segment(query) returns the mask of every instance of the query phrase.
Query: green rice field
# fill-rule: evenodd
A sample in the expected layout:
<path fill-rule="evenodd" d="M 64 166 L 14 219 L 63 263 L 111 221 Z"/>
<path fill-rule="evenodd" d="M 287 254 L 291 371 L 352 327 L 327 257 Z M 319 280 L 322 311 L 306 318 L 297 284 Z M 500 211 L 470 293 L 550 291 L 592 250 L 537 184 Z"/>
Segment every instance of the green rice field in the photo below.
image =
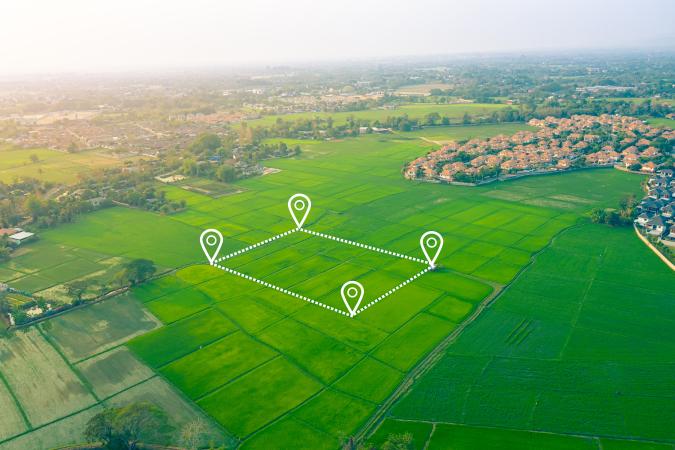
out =
<path fill-rule="evenodd" d="M 46 258 L 27 257 L 0 267 L 8 277 L 41 287 L 81 274 L 61 266 L 63 257 L 100 264 L 111 258 L 149 258 L 163 268 L 181 269 L 133 289 L 129 294 L 49 320 L 32 333 L 46 342 L 63 362 L 50 369 L 74 376 L 68 418 L 46 410 L 43 417 L 34 417 L 38 400 L 14 393 L 16 380 L 0 383 L 0 401 L 14 411 L 0 448 L 18 448 L 30 439 L 48 439 L 48 428 L 59 422 L 76 430 L 96 408 L 136 398 L 156 399 L 182 424 L 188 419 L 177 412 L 186 409 L 189 415 L 207 415 L 215 436 L 228 446 L 237 445 L 247 449 L 290 448 L 300 440 L 309 448 L 336 448 L 343 437 L 356 434 L 430 351 L 462 328 L 482 304 L 518 277 L 506 297 L 527 274 L 532 257 L 552 243 L 564 242 L 560 232 L 580 222 L 592 207 L 613 206 L 626 194 L 639 194 L 641 177 L 609 169 L 528 178 L 474 188 L 405 181 L 400 174 L 403 163 L 427 151 L 429 143 L 399 135 L 372 136 L 303 145 L 302 157 L 270 162 L 281 172 L 237 182 L 243 193 L 215 198 L 175 187 L 167 190 L 168 197 L 187 201 L 187 210 L 170 216 L 115 207 L 83 216 L 74 223 L 43 232 L 39 244 Z M 420 258 L 419 238 L 424 231 L 437 230 L 446 240 L 436 271 L 425 274 L 352 319 L 207 265 L 197 241 L 204 228 L 218 228 L 224 235 L 223 255 L 294 228 L 286 206 L 288 198 L 299 191 L 311 197 L 313 206 L 305 228 Z M 344 310 L 338 289 L 346 280 L 357 279 L 364 285 L 366 303 L 425 268 L 420 263 L 297 232 L 222 262 L 224 266 Z M 472 338 L 477 342 L 509 324 L 516 342 L 525 342 L 538 329 L 524 322 L 519 332 L 518 322 L 491 323 L 487 334 Z M 452 133 L 468 137 L 503 132 L 496 128 L 453 127 Z M 514 393 L 519 408 L 504 414 L 504 419 L 518 419 L 536 393 L 521 399 Z M 500 406 L 486 390 L 477 392 L 476 414 L 481 414 L 481 405 Z M 598 434 L 623 437 L 619 423 L 608 421 Z M 551 408 L 536 423 L 558 434 Z M 572 400 L 550 393 L 541 399 L 549 405 L 563 405 Z M 460 338 L 485 322 L 496 306 L 482 313 Z M 551 279 L 548 289 L 566 295 L 574 291 Z M 541 342 L 534 349 L 550 358 L 556 352 Z M 570 340 L 579 359 L 584 341 Z M 58 385 L 52 396 L 66 395 Z M 657 351 L 670 350 L 666 342 Z M 545 329 L 557 338 L 556 329 Z"/>
<path fill-rule="evenodd" d="M 465 428 L 459 425 L 492 427 L 482 432 L 485 439 L 515 430 L 529 430 L 563 435 L 612 437 L 640 441 L 661 441 L 665 444 L 603 444 L 602 448 L 672 448 L 675 441 L 672 425 L 675 418 L 673 344 L 675 316 L 672 306 L 675 275 L 635 238 L 632 229 L 617 229 L 589 224 L 571 229 L 561 234 L 536 260 L 447 350 L 441 360 L 390 411 L 391 418 L 452 425 L 454 431 L 447 430 L 449 438 Z M 435 434 L 432 443 L 440 438 Z"/>

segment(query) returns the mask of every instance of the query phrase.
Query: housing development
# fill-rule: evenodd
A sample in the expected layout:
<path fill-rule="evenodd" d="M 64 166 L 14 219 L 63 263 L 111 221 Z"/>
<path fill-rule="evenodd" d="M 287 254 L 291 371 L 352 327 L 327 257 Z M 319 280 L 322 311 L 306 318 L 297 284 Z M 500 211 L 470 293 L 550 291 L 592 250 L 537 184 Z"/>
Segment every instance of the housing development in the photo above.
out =
<path fill-rule="evenodd" d="M 638 206 L 640 212 L 635 220 L 635 224 L 639 227 L 641 231 L 651 237 L 657 242 L 670 247 L 675 247 L 675 181 L 672 168 L 660 169 L 657 174 L 650 176 L 646 184 L 647 196 L 642 200 Z"/>
<path fill-rule="evenodd" d="M 521 131 L 511 136 L 500 135 L 487 139 L 472 139 L 464 143 L 451 143 L 412 161 L 404 169 L 405 178 L 435 181 L 460 182 L 484 182 L 516 176 L 562 171 L 587 167 L 606 167 L 611 166 L 650 173 L 654 172 L 660 164 L 672 155 L 675 132 L 646 124 L 643 120 L 631 117 L 603 115 L 599 116 L 575 115 L 569 118 L 548 117 L 543 119 L 531 119 L 528 124 L 540 129 L 536 131 Z"/>

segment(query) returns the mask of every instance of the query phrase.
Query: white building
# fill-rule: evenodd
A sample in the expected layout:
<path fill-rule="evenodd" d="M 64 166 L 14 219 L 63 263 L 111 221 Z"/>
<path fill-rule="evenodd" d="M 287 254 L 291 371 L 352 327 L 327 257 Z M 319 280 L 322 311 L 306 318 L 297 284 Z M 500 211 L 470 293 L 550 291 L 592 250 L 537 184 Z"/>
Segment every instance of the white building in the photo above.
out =
<path fill-rule="evenodd" d="M 20 245 L 31 240 L 36 236 L 34 235 L 36 234 L 25 231 L 21 231 L 19 232 L 9 236 L 9 241 L 14 244 L 19 245 Z"/>

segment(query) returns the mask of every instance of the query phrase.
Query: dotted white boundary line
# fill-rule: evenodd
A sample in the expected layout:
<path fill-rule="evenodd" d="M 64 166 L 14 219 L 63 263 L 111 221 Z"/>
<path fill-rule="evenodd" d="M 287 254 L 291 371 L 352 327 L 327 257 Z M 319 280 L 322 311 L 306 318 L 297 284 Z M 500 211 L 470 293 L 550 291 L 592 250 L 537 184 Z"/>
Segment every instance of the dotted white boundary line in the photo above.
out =
<path fill-rule="evenodd" d="M 370 302 L 356 311 L 355 315 L 360 313 L 382 300 L 395 292 L 406 285 L 413 281 L 432 269 L 428 267 L 414 275 L 410 278 L 404 281 Z"/>
<path fill-rule="evenodd" d="M 426 260 L 395 252 L 373 246 L 302 228 L 294 228 L 224 256 L 217 259 L 212 263 L 213 266 L 232 274 L 276 290 L 283 293 L 348 317 L 354 317 L 375 304 L 392 294 L 399 289 L 408 284 L 427 272 L 431 270 Z M 337 308 L 331 306 L 270 283 L 223 266 L 218 263 L 256 248 L 293 233 L 300 231 L 316 236 L 381 253 L 421 263 L 428 266 L 424 269 L 378 297 L 356 311 L 353 316 L 346 312 Z"/>
<path fill-rule="evenodd" d="M 241 254 L 258 247 L 269 243 L 280 238 L 298 231 L 298 228 L 295 228 L 271 237 L 260 242 L 256 243 L 244 248 L 219 258 L 214 261 L 214 265 L 215 264 Z"/>
<path fill-rule="evenodd" d="M 401 258 L 421 263 L 425 265 L 429 264 L 426 260 L 399 253 L 369 245 L 334 236 L 302 228 L 298 230 L 306 233 L 328 239 L 358 247 Z"/>
<path fill-rule="evenodd" d="M 346 312 L 326 304 L 314 300 L 304 296 L 259 279 L 220 265 L 214 262 L 213 266 L 218 268 L 227 272 L 257 283 L 294 297 L 310 303 L 349 317 L 349 314 Z"/>

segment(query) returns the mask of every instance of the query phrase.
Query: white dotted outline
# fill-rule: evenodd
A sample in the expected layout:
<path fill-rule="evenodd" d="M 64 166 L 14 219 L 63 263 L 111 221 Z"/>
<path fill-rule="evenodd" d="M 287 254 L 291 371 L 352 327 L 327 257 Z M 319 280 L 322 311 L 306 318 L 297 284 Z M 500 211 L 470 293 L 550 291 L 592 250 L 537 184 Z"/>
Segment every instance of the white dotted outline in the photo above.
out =
<path fill-rule="evenodd" d="M 214 265 L 215 264 L 246 252 L 258 247 L 269 243 L 273 241 L 300 230 L 297 228 L 295 228 L 271 237 L 260 242 L 256 243 L 244 248 L 219 258 L 214 261 Z"/>
<path fill-rule="evenodd" d="M 348 316 L 350 315 L 346 312 L 326 304 L 317 301 L 267 282 L 226 267 L 220 265 L 214 262 L 214 267 L 216 267 L 227 272 L 257 283 L 294 297 L 309 303 L 317 305 L 334 312 L 338 313 L 342 315 Z"/>
<path fill-rule="evenodd" d="M 348 317 L 354 317 L 365 310 L 389 296 L 398 290 L 432 269 L 426 260 L 399 253 L 373 246 L 330 235 L 298 227 L 279 234 L 219 258 L 212 263 L 213 266 L 232 274 L 257 283 L 263 286 L 268 287 L 306 302 L 320 306 L 326 309 Z M 378 297 L 356 311 L 351 315 L 344 311 L 339 309 L 270 283 L 223 266 L 218 263 L 256 248 L 298 231 L 306 232 L 305 233 L 354 246 L 405 259 L 425 264 L 426 268 Z"/>
<path fill-rule="evenodd" d="M 428 267 L 414 275 L 410 278 L 404 281 L 391 289 L 377 298 L 373 300 L 355 312 L 355 315 L 360 313 L 387 297 L 406 285 L 413 281 L 427 272 L 432 268 Z"/>
<path fill-rule="evenodd" d="M 358 247 L 401 258 L 421 263 L 425 265 L 429 265 L 426 260 L 399 253 L 366 244 L 364 244 L 346 239 L 302 228 L 298 229 L 298 230 L 309 234 L 321 237 L 343 243 Z"/>

